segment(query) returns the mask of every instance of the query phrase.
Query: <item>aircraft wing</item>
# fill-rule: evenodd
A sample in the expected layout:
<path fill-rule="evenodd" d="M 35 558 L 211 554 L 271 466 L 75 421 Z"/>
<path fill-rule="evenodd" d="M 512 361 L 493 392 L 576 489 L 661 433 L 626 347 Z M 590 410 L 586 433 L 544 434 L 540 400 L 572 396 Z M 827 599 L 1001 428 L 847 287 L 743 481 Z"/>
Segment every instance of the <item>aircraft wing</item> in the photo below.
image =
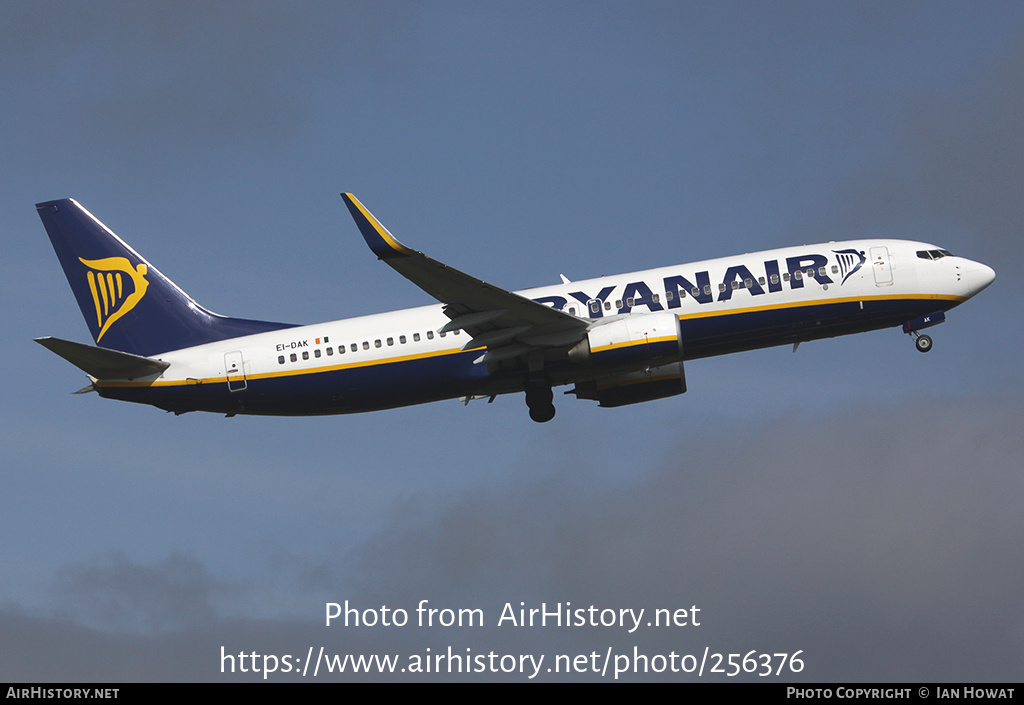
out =
<path fill-rule="evenodd" d="M 445 313 L 451 320 L 441 330 L 446 332 L 462 328 L 473 337 L 462 349 L 488 347 L 488 353 L 478 361 L 493 361 L 523 354 L 536 347 L 557 347 L 574 345 L 585 336 L 588 322 L 473 277 L 407 247 L 398 241 L 351 193 L 343 193 L 342 197 L 371 250 L 383 261 L 443 304 Z"/>

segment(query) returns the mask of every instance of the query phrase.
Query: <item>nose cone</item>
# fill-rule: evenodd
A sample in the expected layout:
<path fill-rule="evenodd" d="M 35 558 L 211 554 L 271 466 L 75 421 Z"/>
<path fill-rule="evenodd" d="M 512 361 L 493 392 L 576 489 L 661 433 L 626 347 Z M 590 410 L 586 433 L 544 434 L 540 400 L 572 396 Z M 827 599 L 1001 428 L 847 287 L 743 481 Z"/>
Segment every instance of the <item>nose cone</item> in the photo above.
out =
<path fill-rule="evenodd" d="M 979 262 L 968 261 L 965 270 L 965 278 L 968 286 L 969 296 L 973 296 L 985 289 L 994 281 L 996 275 L 992 268 Z"/>

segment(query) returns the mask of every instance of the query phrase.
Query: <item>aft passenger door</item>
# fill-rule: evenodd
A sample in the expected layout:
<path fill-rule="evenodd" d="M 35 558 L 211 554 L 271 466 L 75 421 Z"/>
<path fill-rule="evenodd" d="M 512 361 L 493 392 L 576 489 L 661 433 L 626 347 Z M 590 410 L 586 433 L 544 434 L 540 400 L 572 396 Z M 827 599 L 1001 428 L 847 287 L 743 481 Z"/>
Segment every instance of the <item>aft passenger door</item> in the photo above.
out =
<path fill-rule="evenodd" d="M 244 362 L 240 351 L 233 351 L 225 354 L 224 359 L 225 369 L 228 387 L 229 391 L 234 392 L 246 390 L 247 384 L 244 372 Z"/>

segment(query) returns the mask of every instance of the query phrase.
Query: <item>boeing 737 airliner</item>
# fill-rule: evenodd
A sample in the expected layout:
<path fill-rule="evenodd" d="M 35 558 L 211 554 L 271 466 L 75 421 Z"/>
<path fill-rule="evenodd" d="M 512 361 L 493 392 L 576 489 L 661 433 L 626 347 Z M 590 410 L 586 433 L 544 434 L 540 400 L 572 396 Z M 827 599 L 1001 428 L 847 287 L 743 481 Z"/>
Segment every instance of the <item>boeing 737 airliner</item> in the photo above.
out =
<path fill-rule="evenodd" d="M 36 340 L 87 373 L 91 389 L 108 398 L 150 404 L 177 414 L 198 410 L 228 414 L 309 415 L 361 412 L 454 398 L 468 400 L 524 392 L 531 419 L 543 423 L 555 416 L 552 387 L 574 384 L 569 392 L 609 408 L 685 393 L 684 361 L 705 357 L 824 338 L 902 325 L 925 353 L 933 340 L 919 331 L 944 321 L 946 312 L 986 288 L 995 278 L 994 270 L 931 244 L 894 240 L 859 240 L 786 248 L 620 275 L 511 292 L 464 274 L 400 243 L 352 194 L 342 197 L 373 254 L 435 298 L 440 304 L 313 325 L 299 325 L 225 317 L 203 308 L 75 201 L 66 199 L 37 204 L 37 209 L 97 346 L 48 337 Z"/>

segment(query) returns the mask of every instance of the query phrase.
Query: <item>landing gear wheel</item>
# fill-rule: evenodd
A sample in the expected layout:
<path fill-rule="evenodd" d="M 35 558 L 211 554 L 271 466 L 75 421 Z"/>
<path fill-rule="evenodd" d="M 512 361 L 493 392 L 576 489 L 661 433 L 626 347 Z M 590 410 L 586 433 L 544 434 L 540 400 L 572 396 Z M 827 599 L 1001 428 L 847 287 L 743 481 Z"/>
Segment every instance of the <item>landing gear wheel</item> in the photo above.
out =
<path fill-rule="evenodd" d="M 547 422 L 553 418 L 555 414 L 555 408 L 553 404 L 553 393 L 551 387 L 545 384 L 535 384 L 527 387 L 526 392 L 526 402 L 528 406 L 531 419 L 536 422 L 541 423 Z"/>
<path fill-rule="evenodd" d="M 530 418 L 534 421 L 540 423 L 546 422 L 552 419 L 556 412 L 555 408 L 553 404 L 549 404 L 545 406 L 538 406 L 530 407 L 529 412 Z"/>
<path fill-rule="evenodd" d="M 933 342 L 929 335 L 921 335 L 916 338 L 915 343 L 917 350 L 923 353 L 929 352 L 932 348 Z"/>

